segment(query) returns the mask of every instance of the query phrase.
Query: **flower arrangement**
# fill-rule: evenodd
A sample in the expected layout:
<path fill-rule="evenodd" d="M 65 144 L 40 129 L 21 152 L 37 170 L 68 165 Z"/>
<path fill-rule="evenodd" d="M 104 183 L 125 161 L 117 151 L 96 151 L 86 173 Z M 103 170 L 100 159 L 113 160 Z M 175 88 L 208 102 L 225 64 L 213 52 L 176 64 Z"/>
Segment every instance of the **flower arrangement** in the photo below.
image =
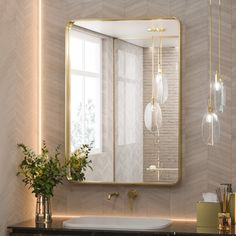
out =
<path fill-rule="evenodd" d="M 90 153 L 91 149 L 91 144 L 84 144 L 78 149 L 74 152 L 72 154 L 70 157 L 69 162 L 70 175 L 72 180 L 77 181 L 84 181 L 85 179 L 85 174 L 87 167 L 93 170 L 91 165 L 92 161 L 90 160 L 88 160 L 88 154 Z"/>
<path fill-rule="evenodd" d="M 92 161 L 88 159 L 88 155 L 91 150 L 91 146 L 87 144 L 83 145 L 74 152 L 67 161 L 62 162 L 59 158 L 60 154 L 59 149 L 60 149 L 60 145 L 57 146 L 55 152 L 51 156 L 44 140 L 41 150 L 41 154 L 37 154 L 30 148 L 23 144 L 17 144 L 18 148 L 23 152 L 24 158 L 22 162 L 20 163 L 19 168 L 17 175 L 21 175 L 23 177 L 22 181 L 30 188 L 37 198 L 40 195 L 47 197 L 53 196 L 53 191 L 54 187 L 58 184 L 62 184 L 63 178 L 66 177 L 68 168 L 70 173 L 72 180 L 79 181 L 85 181 L 85 172 L 88 166 L 91 170 L 92 169 L 91 165 Z"/>
<path fill-rule="evenodd" d="M 66 169 L 69 163 L 61 163 L 59 159 L 60 151 L 59 153 L 60 146 L 57 146 L 54 154 L 51 156 L 45 142 L 44 141 L 41 150 L 41 154 L 36 154 L 32 149 L 21 143 L 17 145 L 23 153 L 24 157 L 23 161 L 20 163 L 19 168 L 17 175 L 22 175 L 23 177 L 22 181 L 26 184 L 25 185 L 32 189 L 32 193 L 34 193 L 36 197 L 40 195 L 47 197 L 53 196 L 53 189 L 58 183 L 62 184 L 63 177 L 66 175 Z"/>

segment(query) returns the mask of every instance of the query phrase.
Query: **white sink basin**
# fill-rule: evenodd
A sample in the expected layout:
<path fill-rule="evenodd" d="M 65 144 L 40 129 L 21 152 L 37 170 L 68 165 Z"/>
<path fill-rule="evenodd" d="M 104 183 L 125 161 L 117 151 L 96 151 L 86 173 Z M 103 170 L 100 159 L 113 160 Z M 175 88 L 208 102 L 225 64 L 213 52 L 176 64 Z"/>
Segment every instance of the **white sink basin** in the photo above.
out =
<path fill-rule="evenodd" d="M 63 227 L 67 228 L 76 229 L 86 229 L 109 230 L 123 230 L 128 231 L 134 230 L 132 231 L 141 230 L 152 230 L 164 228 L 171 224 L 171 220 L 167 219 L 154 218 L 134 217 L 127 217 L 107 216 L 78 216 L 80 217 L 72 218 L 63 222 Z"/>

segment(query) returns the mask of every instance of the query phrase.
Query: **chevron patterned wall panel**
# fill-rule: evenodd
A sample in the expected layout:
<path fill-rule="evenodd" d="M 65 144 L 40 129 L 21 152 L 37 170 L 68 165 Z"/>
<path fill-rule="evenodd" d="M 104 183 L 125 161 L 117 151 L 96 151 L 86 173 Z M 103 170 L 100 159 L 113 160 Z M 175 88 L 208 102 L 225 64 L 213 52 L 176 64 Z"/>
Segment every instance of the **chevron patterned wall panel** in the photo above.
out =
<path fill-rule="evenodd" d="M 231 76 L 232 80 L 231 102 L 232 110 L 231 109 L 232 115 L 232 128 L 231 126 L 232 132 L 232 141 L 231 145 L 232 145 L 231 151 L 232 165 L 232 182 L 236 187 L 236 43 L 235 45 L 236 39 L 236 14 L 232 12 L 236 12 L 236 1 L 232 1 L 231 13 L 232 19 L 231 17 L 232 26 L 231 24 L 232 36 L 232 43 L 231 41 L 232 49 L 232 72 Z"/>
<path fill-rule="evenodd" d="M 231 36 L 231 6 L 230 1 L 222 1 L 222 35 L 221 39 L 222 47 L 221 54 L 222 62 L 222 66 L 221 72 L 223 75 L 224 83 L 226 91 L 226 106 L 223 114 L 219 114 L 221 129 L 221 137 L 220 144 L 213 148 L 208 148 L 208 161 L 207 165 L 208 173 L 208 189 L 214 190 L 219 183 L 225 183 L 232 182 L 233 170 L 232 166 L 233 160 L 231 155 L 232 129 L 232 117 L 231 113 L 232 107 L 232 98 L 231 100 L 233 76 L 231 76 L 232 70 L 232 55 L 231 40 L 233 43 Z M 218 1 L 213 1 L 213 39 L 213 70 L 217 70 L 218 66 L 218 19 Z"/>
<path fill-rule="evenodd" d="M 0 0 L 0 29 L 1 33 L 0 46 L 1 55 L 0 66 L 0 105 L 1 109 L 0 138 L 0 154 L 1 158 L 0 169 L 1 174 L 0 191 L 0 200 L 1 204 L 0 213 L 0 235 L 6 235 L 6 229 L 8 225 L 29 219 L 34 216 L 34 206 L 35 204 L 33 195 L 27 189 L 16 174 L 18 165 L 22 157 L 17 150 L 16 143 L 23 142 L 33 148 L 37 148 L 37 4 L 30 0 L 24 0 L 20 1 L 14 0 Z"/>
<path fill-rule="evenodd" d="M 207 83 L 209 64 L 209 21 L 207 5 L 208 0 L 117 0 L 43 0 L 43 95 L 43 138 L 53 147 L 60 143 L 64 145 L 64 28 L 67 21 L 71 19 L 82 18 L 117 17 L 176 16 L 182 21 L 183 35 L 182 81 L 183 101 L 183 174 L 182 182 L 178 185 L 170 188 L 148 187 L 136 187 L 140 193 L 134 204 L 132 211 L 129 207 L 127 193 L 130 187 L 126 186 L 78 186 L 67 183 L 57 188 L 53 202 L 53 214 L 73 215 L 80 214 L 117 214 L 173 217 L 174 218 L 195 218 L 195 202 L 201 199 L 201 193 L 207 191 L 213 191 L 218 184 L 224 182 L 232 182 L 235 189 L 236 185 L 236 84 L 235 80 L 236 74 L 236 18 L 234 13 L 236 9 L 236 2 L 232 0 L 224 0 L 222 8 L 223 33 L 222 48 L 222 70 L 227 92 L 227 106 L 224 114 L 220 116 L 221 120 L 221 143 L 215 148 L 208 148 L 202 143 L 200 129 L 202 115 L 206 108 L 208 87 Z M 16 142 L 23 142 L 36 149 L 37 143 L 37 66 L 37 6 L 35 1 L 27 0 L 1 0 L 0 5 L 0 28 L 3 36 L 0 40 L 0 51 L 3 56 L 0 62 L 0 96 L 1 118 L 0 147 L 1 161 L 0 170 L 2 174 L 0 188 L 1 211 L 0 216 L 0 235 L 6 235 L 6 226 L 33 217 L 34 205 L 34 199 L 31 193 L 25 189 L 19 178 L 15 175 L 20 156 L 16 149 Z M 214 69 L 217 64 L 217 21 L 214 21 Z M 107 192 L 120 191 L 120 197 L 115 201 L 107 201 L 106 196 Z M 214 0 L 213 14 L 217 17 L 217 6 Z"/>
<path fill-rule="evenodd" d="M 231 182 L 236 164 L 231 143 L 235 142 L 235 132 L 232 140 L 231 124 L 236 127 L 231 121 L 231 17 L 231 0 L 223 1 L 222 18 L 224 26 L 222 46 L 224 50 L 222 57 L 223 70 L 227 92 L 227 106 L 225 112 L 221 117 L 222 136 L 221 144 L 214 149 L 206 147 L 201 140 L 201 121 L 207 105 L 209 58 L 209 33 L 208 0 L 190 0 L 119 0 L 115 1 L 111 0 L 43 0 L 44 23 L 43 28 L 44 37 L 43 41 L 44 53 L 43 59 L 44 63 L 43 68 L 44 79 L 43 84 L 43 136 L 52 147 L 60 143 L 64 145 L 64 76 L 65 72 L 64 61 L 64 31 L 67 20 L 83 18 L 146 17 L 176 16 L 182 21 L 182 65 L 183 117 L 183 174 L 181 183 L 174 187 L 169 188 L 151 187 L 137 187 L 140 194 L 134 205 L 133 210 L 130 209 L 127 197 L 128 186 L 104 186 L 100 185 L 78 186 L 66 184 L 57 188 L 53 203 L 53 214 L 100 214 L 153 215 L 177 218 L 196 218 L 196 202 L 201 199 L 201 193 L 207 191 L 213 191 L 220 182 Z M 121 196 L 115 201 L 106 201 L 106 192 L 119 191 Z M 214 35 L 217 39 L 216 23 L 214 23 Z M 235 119 L 236 113 L 234 108 L 232 118 Z M 217 9 L 214 5 L 214 14 L 217 14 Z M 235 85 L 233 88 L 236 94 Z M 236 179 L 234 176 L 234 184 Z"/>

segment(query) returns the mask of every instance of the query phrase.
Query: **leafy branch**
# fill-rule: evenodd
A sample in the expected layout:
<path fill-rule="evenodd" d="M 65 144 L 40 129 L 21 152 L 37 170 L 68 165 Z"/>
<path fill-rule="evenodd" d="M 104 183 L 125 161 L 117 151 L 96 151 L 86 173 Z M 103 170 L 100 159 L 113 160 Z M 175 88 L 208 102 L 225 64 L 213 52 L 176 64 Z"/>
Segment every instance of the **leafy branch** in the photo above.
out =
<path fill-rule="evenodd" d="M 83 144 L 81 147 L 74 152 L 72 154 L 69 161 L 70 169 L 70 173 L 72 180 L 79 181 L 84 181 L 85 179 L 85 174 L 87 167 L 93 170 L 91 165 L 92 161 L 90 160 L 88 160 L 88 154 L 90 153 L 91 149 L 91 145 L 87 144 Z"/>
<path fill-rule="evenodd" d="M 17 144 L 18 148 L 23 152 L 24 158 L 22 162 L 20 163 L 19 168 L 17 175 L 22 175 L 23 179 L 22 180 L 29 189 L 33 189 L 32 191 L 36 196 L 43 195 L 48 197 L 53 195 L 53 189 L 57 184 L 61 184 L 64 176 L 65 176 L 66 172 L 67 163 L 62 164 L 59 159 L 60 151 L 59 153 L 60 146 L 57 146 L 56 150 L 54 155 L 49 155 L 49 152 L 45 142 L 44 142 L 41 150 L 41 154 L 37 154 L 30 148 L 23 144 Z"/>
<path fill-rule="evenodd" d="M 78 181 L 84 181 L 86 168 L 89 167 L 92 171 L 91 163 L 93 162 L 87 158 L 91 150 L 91 146 L 87 144 L 83 145 L 72 154 L 69 160 L 63 163 L 59 160 L 60 152 L 60 145 L 57 146 L 53 155 L 50 154 L 45 141 L 43 143 L 40 154 L 36 154 L 32 149 L 21 143 L 16 146 L 21 150 L 24 157 L 22 161 L 19 166 L 19 171 L 17 172 L 17 176 L 23 176 L 22 182 L 30 189 L 32 189 L 32 193 L 34 193 L 36 197 L 40 195 L 47 197 L 53 196 L 53 191 L 54 187 L 58 184 L 62 184 L 63 179 L 67 174 L 67 170 L 69 166 L 72 179 Z"/>

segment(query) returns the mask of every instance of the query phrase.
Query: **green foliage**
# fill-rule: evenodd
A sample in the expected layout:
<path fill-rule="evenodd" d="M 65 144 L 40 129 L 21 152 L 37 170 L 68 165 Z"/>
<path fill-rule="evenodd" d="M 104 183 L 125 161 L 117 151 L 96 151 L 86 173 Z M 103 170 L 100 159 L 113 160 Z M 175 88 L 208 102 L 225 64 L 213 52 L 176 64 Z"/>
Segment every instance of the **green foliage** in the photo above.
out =
<path fill-rule="evenodd" d="M 87 144 L 83 144 L 82 146 L 73 153 L 72 154 L 69 161 L 70 167 L 70 173 L 72 180 L 79 181 L 84 181 L 85 179 L 85 172 L 88 166 L 92 171 L 91 163 L 93 162 L 90 160 L 88 160 L 88 154 L 90 153 L 91 149 L 91 145 Z"/>
<path fill-rule="evenodd" d="M 41 194 L 47 197 L 53 196 L 53 189 L 57 184 L 62 183 L 63 178 L 66 174 L 66 169 L 69 163 L 62 164 L 58 158 L 60 154 L 59 150 L 60 146 L 57 146 L 54 156 L 50 156 L 48 149 L 45 142 L 43 142 L 42 150 L 41 154 L 37 154 L 30 148 L 23 144 L 17 144 L 18 148 L 23 152 L 24 158 L 22 162 L 20 163 L 19 168 L 17 175 L 22 175 L 23 177 L 22 181 L 30 188 L 33 189 L 32 193 L 34 193 L 36 197 Z"/>
<path fill-rule="evenodd" d="M 60 151 L 59 153 L 60 145 L 56 148 L 54 155 L 51 156 L 45 142 L 44 142 L 41 150 L 41 154 L 37 154 L 30 148 L 23 144 L 17 144 L 18 148 L 23 152 L 24 157 L 23 161 L 19 164 L 19 171 L 17 172 L 17 176 L 19 175 L 24 176 L 22 180 L 26 186 L 28 186 L 36 196 L 41 195 L 48 197 L 53 196 L 53 189 L 58 183 L 62 184 L 62 180 L 67 174 L 66 170 L 69 168 L 72 180 L 79 181 L 84 181 L 86 168 L 89 167 L 92 171 L 91 163 L 93 162 L 87 158 L 91 150 L 91 146 L 87 144 L 83 145 L 72 154 L 69 160 L 62 164 L 59 159 Z"/>

